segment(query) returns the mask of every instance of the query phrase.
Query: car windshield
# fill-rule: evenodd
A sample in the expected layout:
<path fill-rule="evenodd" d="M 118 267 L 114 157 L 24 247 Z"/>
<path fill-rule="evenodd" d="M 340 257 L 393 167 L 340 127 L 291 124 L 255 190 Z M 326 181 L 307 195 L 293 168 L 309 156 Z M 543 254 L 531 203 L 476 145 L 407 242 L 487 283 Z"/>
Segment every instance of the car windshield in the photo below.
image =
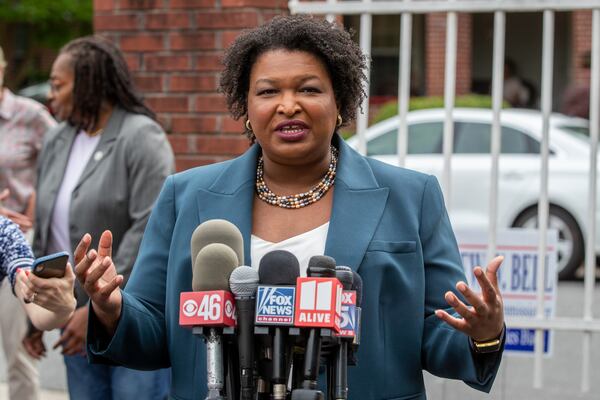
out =
<path fill-rule="evenodd" d="M 589 142 L 590 135 L 589 128 L 584 126 L 579 126 L 563 125 L 558 127 L 563 130 L 570 135 L 577 138 L 582 141 L 586 143 L 590 143 Z"/>

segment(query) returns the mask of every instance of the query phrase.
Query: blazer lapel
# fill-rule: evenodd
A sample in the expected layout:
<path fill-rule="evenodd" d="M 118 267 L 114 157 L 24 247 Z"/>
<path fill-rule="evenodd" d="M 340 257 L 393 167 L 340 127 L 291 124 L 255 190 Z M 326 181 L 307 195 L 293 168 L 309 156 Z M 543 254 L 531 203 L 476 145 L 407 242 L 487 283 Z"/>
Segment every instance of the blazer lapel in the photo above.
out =
<path fill-rule="evenodd" d="M 338 168 L 334 188 L 334 196 L 332 212 L 325 250 L 325 254 L 333 257 L 338 265 L 345 265 L 356 271 L 361 264 L 368 246 L 374 234 L 384 210 L 388 195 L 389 188 L 380 188 L 367 161 L 352 149 L 342 140 L 337 139 L 340 152 Z"/>
<path fill-rule="evenodd" d="M 222 174 L 208 189 L 201 189 L 198 193 L 197 202 L 199 219 L 199 223 L 212 219 L 225 219 L 236 225 L 241 231 L 244 241 L 244 265 L 251 265 L 250 246 L 252 227 L 252 213 L 254 197 L 256 164 L 260 149 L 259 145 L 254 145 L 241 156 L 229 162 Z"/>
<path fill-rule="evenodd" d="M 96 148 L 92 154 L 85 167 L 73 191 L 76 191 L 83 182 L 91 176 L 96 168 L 111 151 L 114 144 L 120 132 L 125 115 L 125 111 L 117 107 L 115 107 L 100 137 L 100 140 Z"/>

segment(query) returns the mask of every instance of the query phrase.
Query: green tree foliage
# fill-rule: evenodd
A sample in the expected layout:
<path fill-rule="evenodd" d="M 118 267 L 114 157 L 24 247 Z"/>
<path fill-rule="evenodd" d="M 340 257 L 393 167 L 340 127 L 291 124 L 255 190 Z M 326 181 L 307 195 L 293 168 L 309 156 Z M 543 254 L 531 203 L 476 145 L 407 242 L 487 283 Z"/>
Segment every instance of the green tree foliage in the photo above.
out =
<path fill-rule="evenodd" d="M 455 101 L 455 107 L 474 108 L 492 108 L 492 97 L 484 95 L 469 94 L 469 95 L 456 96 Z M 415 97 L 410 99 L 409 106 L 409 111 L 444 107 L 444 98 L 440 96 L 427 96 L 423 97 Z M 398 114 L 398 104 L 396 101 L 392 101 L 385 104 L 381 107 L 371 122 L 371 125 L 392 117 Z M 509 107 L 509 103 L 503 102 L 503 108 Z"/>
<path fill-rule="evenodd" d="M 36 44 L 57 48 L 73 37 L 91 33 L 92 29 L 93 5 L 92 0 L 0 0 L 0 23 L 4 25 L 26 27 L 30 37 L 35 38 Z"/>

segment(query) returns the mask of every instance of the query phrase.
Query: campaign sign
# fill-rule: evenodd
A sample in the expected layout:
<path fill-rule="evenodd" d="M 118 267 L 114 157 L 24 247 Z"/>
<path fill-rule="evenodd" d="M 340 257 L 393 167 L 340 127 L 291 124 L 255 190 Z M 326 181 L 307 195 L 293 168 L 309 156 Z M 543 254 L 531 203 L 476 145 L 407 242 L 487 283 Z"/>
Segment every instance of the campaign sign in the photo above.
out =
<path fill-rule="evenodd" d="M 294 314 L 295 294 L 296 288 L 292 286 L 259 286 L 257 289 L 256 301 L 255 322 L 256 325 L 293 325 Z"/>
<path fill-rule="evenodd" d="M 356 314 L 357 310 L 356 303 L 356 291 L 350 290 L 344 290 L 342 294 L 341 316 L 340 331 L 336 336 L 347 338 L 354 338 L 356 334 L 357 324 L 357 318 Z"/>
<path fill-rule="evenodd" d="M 538 259 L 538 253 L 539 231 L 531 229 L 505 229 L 498 232 L 496 253 L 505 257 L 498 273 L 498 281 L 504 304 L 504 311 L 507 323 L 505 350 L 508 354 L 533 354 L 535 330 L 531 329 L 511 328 L 509 320 L 535 318 L 537 310 L 538 275 L 542 263 L 544 270 L 544 316 L 548 318 L 555 315 L 557 291 L 557 230 L 548 230 L 547 237 L 547 250 L 544 262 L 540 263 Z M 480 288 L 472 270 L 476 266 L 486 267 L 487 263 L 487 254 L 488 236 L 486 231 L 480 230 L 455 230 L 468 283 L 474 290 L 480 292 Z M 550 357 L 552 351 L 552 332 L 544 330 L 544 353 Z"/>
<path fill-rule="evenodd" d="M 219 291 L 189 292 L 184 292 L 180 293 L 180 307 L 179 324 L 182 326 L 209 326 L 213 327 L 220 326 L 228 326 L 232 327 L 236 325 L 235 316 L 235 303 L 233 295 L 227 291 L 217 290 Z"/>
<path fill-rule="evenodd" d="M 327 328 L 331 329 L 338 333 L 340 332 L 342 292 L 343 288 L 340 282 L 335 278 L 322 278 L 306 277 L 297 279 L 297 291 L 295 317 L 295 326 L 302 327 Z"/>

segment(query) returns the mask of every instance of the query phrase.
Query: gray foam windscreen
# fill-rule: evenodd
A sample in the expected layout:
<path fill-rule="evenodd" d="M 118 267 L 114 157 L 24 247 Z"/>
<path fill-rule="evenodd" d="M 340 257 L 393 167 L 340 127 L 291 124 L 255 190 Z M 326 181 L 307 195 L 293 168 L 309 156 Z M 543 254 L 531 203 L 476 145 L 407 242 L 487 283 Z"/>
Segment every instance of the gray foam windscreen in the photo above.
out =
<path fill-rule="evenodd" d="M 226 220 L 220 219 L 213 219 L 204 222 L 197 227 L 194 231 L 191 238 L 191 260 L 194 261 L 202 248 L 211 243 L 221 243 L 230 247 L 236 254 L 240 265 L 244 265 L 244 253 L 243 238 L 239 229 L 232 223 Z"/>
<path fill-rule="evenodd" d="M 224 290 L 229 291 L 229 278 L 232 272 L 239 264 L 235 251 L 225 244 L 221 243 L 212 243 L 203 247 L 197 254 L 193 267 L 192 290 L 197 291 Z"/>

